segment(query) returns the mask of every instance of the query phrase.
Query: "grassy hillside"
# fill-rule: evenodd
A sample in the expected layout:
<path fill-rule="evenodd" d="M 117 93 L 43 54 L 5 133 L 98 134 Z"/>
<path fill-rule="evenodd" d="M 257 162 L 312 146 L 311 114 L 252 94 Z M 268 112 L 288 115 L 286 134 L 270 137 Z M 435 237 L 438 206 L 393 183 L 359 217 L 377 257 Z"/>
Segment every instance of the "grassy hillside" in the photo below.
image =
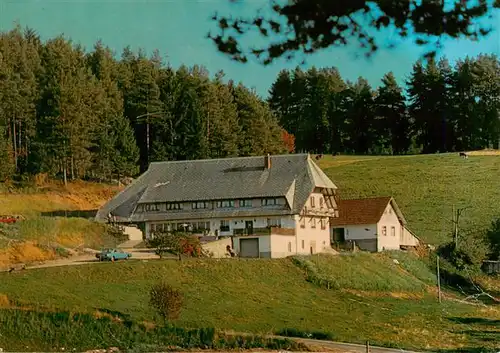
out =
<path fill-rule="evenodd" d="M 411 229 L 428 242 L 437 244 L 447 241 L 451 233 L 452 207 L 471 207 L 464 211 L 460 220 L 460 228 L 463 234 L 473 234 L 489 226 L 494 217 L 500 216 L 500 212 L 492 205 L 500 203 L 500 155 L 473 155 L 466 159 L 460 158 L 457 153 L 431 155 L 376 157 L 342 156 L 326 156 L 318 162 L 325 172 L 336 184 L 342 197 L 393 196 L 405 215 Z"/>
<path fill-rule="evenodd" d="M 59 248 L 89 247 L 114 246 L 118 241 L 106 226 L 87 220 L 94 214 L 95 210 L 115 194 L 119 188 L 103 184 L 95 184 L 78 181 L 65 186 L 55 182 L 15 189 L 0 184 L 0 215 L 22 215 L 25 219 L 13 225 L 0 224 L 0 268 L 5 267 L 12 263 L 47 260 L 61 254 Z"/>
<path fill-rule="evenodd" d="M 184 327 L 212 327 L 239 332 L 272 333 L 288 328 L 305 331 L 323 331 L 337 340 L 363 343 L 366 339 L 375 344 L 418 349 L 453 349 L 485 346 L 492 348 L 500 341 L 500 331 L 497 324 L 500 314 L 498 310 L 477 307 L 446 301 L 441 306 L 437 303 L 433 289 L 426 284 L 431 282 L 432 274 L 417 264 L 419 260 L 400 254 L 400 263 L 405 263 L 398 268 L 387 255 L 362 255 L 354 258 L 339 256 L 322 256 L 303 260 L 320 262 L 321 275 L 331 278 L 341 277 L 354 261 L 363 269 L 347 275 L 342 281 L 342 290 L 327 288 L 310 279 L 317 275 L 296 265 L 291 259 L 273 260 L 200 260 L 108 263 L 95 265 L 33 270 L 11 274 L 0 274 L 0 295 L 24 307 L 46 308 L 44 310 L 69 310 L 73 312 L 114 312 L 138 322 L 154 320 L 154 314 L 148 307 L 148 289 L 159 280 L 165 280 L 182 290 L 187 300 L 177 324 Z M 373 284 L 371 265 L 379 275 L 378 283 L 386 282 L 399 283 L 392 292 Z M 424 284 L 413 286 L 412 281 Z"/>

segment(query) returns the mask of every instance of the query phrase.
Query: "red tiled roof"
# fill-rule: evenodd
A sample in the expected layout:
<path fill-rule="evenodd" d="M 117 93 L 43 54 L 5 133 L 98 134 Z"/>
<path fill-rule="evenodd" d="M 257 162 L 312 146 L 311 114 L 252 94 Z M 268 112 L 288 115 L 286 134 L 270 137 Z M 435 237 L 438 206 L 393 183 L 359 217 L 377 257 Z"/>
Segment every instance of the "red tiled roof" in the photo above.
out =
<path fill-rule="evenodd" d="M 338 206 L 339 208 L 339 217 L 331 218 L 330 221 L 330 225 L 334 226 L 351 225 L 374 224 L 378 223 L 392 197 L 376 197 L 374 198 L 339 200 Z"/>

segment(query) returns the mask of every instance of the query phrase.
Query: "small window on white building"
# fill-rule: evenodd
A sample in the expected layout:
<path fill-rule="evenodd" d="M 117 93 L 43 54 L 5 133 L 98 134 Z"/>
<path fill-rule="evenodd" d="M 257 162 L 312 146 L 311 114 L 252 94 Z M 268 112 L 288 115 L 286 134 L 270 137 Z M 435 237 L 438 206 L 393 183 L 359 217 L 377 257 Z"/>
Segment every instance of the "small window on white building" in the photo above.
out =
<path fill-rule="evenodd" d="M 323 208 L 324 206 L 324 200 L 322 196 L 321 198 L 320 196 L 319 201 L 320 208 Z"/>
<path fill-rule="evenodd" d="M 315 197 L 313 196 L 312 195 L 310 199 L 311 207 L 314 208 L 315 206 Z"/>
<path fill-rule="evenodd" d="M 303 239 L 301 242 L 302 249 L 306 248 L 305 247 L 305 242 Z"/>
<path fill-rule="evenodd" d="M 281 227 L 281 218 L 268 218 L 267 221 L 267 226 L 270 227 Z"/>
<path fill-rule="evenodd" d="M 300 221 L 300 226 L 301 228 L 305 228 L 306 224 L 306 221 L 304 216 Z"/>
<path fill-rule="evenodd" d="M 230 225 L 228 220 L 221 220 L 220 223 L 220 231 L 222 232 L 226 232 L 230 230 Z"/>
<path fill-rule="evenodd" d="M 311 220 L 311 228 L 316 228 L 316 218 L 312 217 Z"/>
<path fill-rule="evenodd" d="M 326 229 L 326 226 L 327 220 L 323 218 L 322 217 L 320 221 L 321 225 L 321 229 L 324 229 L 322 230 Z"/>
<path fill-rule="evenodd" d="M 382 228 L 382 235 L 385 236 L 387 235 L 387 228 L 388 227 L 384 226 Z"/>
<path fill-rule="evenodd" d="M 395 237 L 395 228 L 393 225 L 391 228 L 391 236 Z"/>
<path fill-rule="evenodd" d="M 288 242 L 288 252 L 292 252 L 292 243 L 290 242 Z"/>

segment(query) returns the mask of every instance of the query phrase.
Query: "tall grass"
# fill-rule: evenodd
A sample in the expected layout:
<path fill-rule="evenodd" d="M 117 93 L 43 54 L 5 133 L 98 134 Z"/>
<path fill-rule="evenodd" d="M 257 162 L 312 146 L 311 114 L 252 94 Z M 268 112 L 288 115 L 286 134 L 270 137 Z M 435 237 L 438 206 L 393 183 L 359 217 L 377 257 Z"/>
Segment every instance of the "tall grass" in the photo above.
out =
<path fill-rule="evenodd" d="M 424 292 L 426 288 L 425 282 L 418 280 L 412 272 L 415 268 L 419 276 L 430 282 L 432 276 L 429 269 L 425 269 L 425 264 L 417 265 L 418 260 L 412 260 L 408 257 L 398 256 L 406 266 L 394 263 L 389 254 L 354 253 L 356 254 L 331 256 L 333 255 L 294 256 L 292 261 L 306 272 L 307 280 L 321 287 L 329 289 L 348 289 L 366 291 L 393 292 L 397 291 L 404 292 Z"/>
<path fill-rule="evenodd" d="M 118 243 L 127 239 L 114 232 L 106 225 L 89 220 L 81 218 L 47 217 L 37 217 L 25 220 L 12 225 L 4 226 L 3 231 L 8 238 L 26 241 L 35 241 L 43 245 L 54 243 L 69 247 L 75 247 L 81 245 L 93 248 L 98 248 L 102 246 L 114 246 Z"/>
<path fill-rule="evenodd" d="M 460 207 L 470 206 L 462 215 L 460 221 L 460 232 L 473 236 L 483 228 L 490 226 L 491 222 L 498 214 L 495 207 L 490 206 L 500 203 L 500 180 L 497 176 L 500 169 L 500 156 L 472 156 L 467 159 L 461 159 L 456 153 L 446 154 L 384 157 L 378 156 L 365 157 L 355 156 L 327 156 L 319 161 L 319 165 L 337 186 L 342 197 L 364 197 L 388 195 L 393 196 L 405 215 L 411 229 L 420 237 L 431 244 L 439 244 L 450 241 L 452 212 L 453 206 Z"/>
<path fill-rule="evenodd" d="M 0 313 L 0 347 L 8 351 L 43 351 L 47 352 L 58 351 L 81 351 L 114 347 L 124 350 L 151 351 L 165 351 L 182 348 L 187 349 L 201 348 L 206 349 L 251 349 L 260 348 L 282 350 L 308 350 L 305 346 L 287 339 L 265 338 L 258 336 L 248 336 L 228 335 L 217 331 L 213 328 L 188 329 L 172 326 L 162 326 L 149 328 L 144 324 L 128 320 L 122 320 L 108 316 L 96 317 L 88 314 L 65 312 L 43 312 L 27 310 L 3 309 Z"/>

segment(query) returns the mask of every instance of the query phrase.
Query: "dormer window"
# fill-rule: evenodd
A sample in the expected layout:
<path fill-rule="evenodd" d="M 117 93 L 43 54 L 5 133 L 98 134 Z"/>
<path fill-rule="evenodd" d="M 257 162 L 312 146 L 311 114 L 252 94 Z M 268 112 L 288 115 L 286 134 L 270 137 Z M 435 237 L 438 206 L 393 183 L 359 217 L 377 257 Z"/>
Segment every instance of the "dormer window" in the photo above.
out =
<path fill-rule="evenodd" d="M 313 196 L 312 195 L 310 199 L 311 207 L 314 208 L 315 206 L 315 197 Z"/>
<path fill-rule="evenodd" d="M 320 196 L 319 201 L 320 208 L 323 208 L 324 206 L 324 200 L 322 196 L 321 198 Z"/>
<path fill-rule="evenodd" d="M 261 204 L 262 206 L 266 206 L 277 205 L 278 203 L 276 198 L 265 198 L 261 200 Z"/>
<path fill-rule="evenodd" d="M 220 200 L 222 201 L 217 201 L 217 208 L 230 208 L 234 207 L 234 200 Z"/>
<path fill-rule="evenodd" d="M 167 210 L 182 210 L 182 204 L 177 202 L 169 202 L 165 204 L 167 205 L 166 206 Z"/>
<path fill-rule="evenodd" d="M 144 208 L 146 212 L 150 212 L 159 211 L 159 204 L 155 203 L 149 203 L 151 204 L 146 204 L 145 203 Z"/>
<path fill-rule="evenodd" d="M 239 207 L 252 207 L 252 200 L 250 199 L 241 199 L 243 200 L 239 200 Z"/>
<path fill-rule="evenodd" d="M 192 209 L 204 209 L 208 208 L 208 202 L 204 201 L 199 201 L 201 202 L 193 202 L 192 205 Z"/>

